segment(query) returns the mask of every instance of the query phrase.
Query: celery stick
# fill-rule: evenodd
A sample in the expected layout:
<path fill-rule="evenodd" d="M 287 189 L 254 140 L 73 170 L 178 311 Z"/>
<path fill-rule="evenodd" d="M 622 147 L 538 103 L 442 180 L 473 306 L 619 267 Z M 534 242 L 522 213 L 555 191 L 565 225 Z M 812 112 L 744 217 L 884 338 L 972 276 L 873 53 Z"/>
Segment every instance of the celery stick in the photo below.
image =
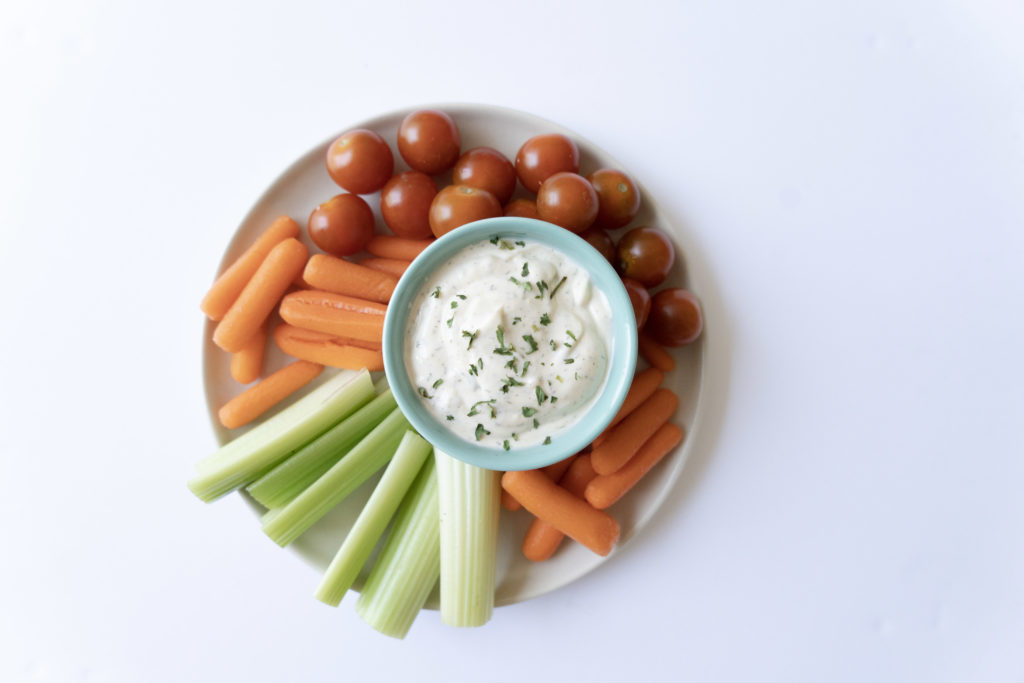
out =
<path fill-rule="evenodd" d="M 264 532 L 279 545 L 284 546 L 293 541 L 389 461 L 410 424 L 397 408 L 324 474 L 284 507 L 276 509 L 262 520 Z"/>
<path fill-rule="evenodd" d="M 499 472 L 469 465 L 435 449 L 439 485 L 441 590 L 440 601 L 442 623 L 454 626 L 481 626 L 489 620 L 493 609 L 499 505 Z"/>
<path fill-rule="evenodd" d="M 334 465 L 343 455 L 364 437 L 396 407 L 396 400 L 389 389 L 280 463 L 269 472 L 248 486 L 247 492 L 265 507 L 270 508 L 283 507 Z"/>
<path fill-rule="evenodd" d="M 373 384 L 367 371 L 363 370 L 357 374 L 340 373 L 310 393 L 222 447 L 197 465 L 197 475 L 187 483 L 197 497 L 209 502 L 253 481 L 295 450 L 313 439 L 372 399 L 374 395 Z"/>
<path fill-rule="evenodd" d="M 437 582 L 440 574 L 440 557 L 438 497 L 438 481 L 433 459 L 428 457 L 421 470 L 402 503 L 389 536 L 369 575 L 356 604 L 356 611 L 364 621 L 379 632 L 394 638 L 404 638 Z"/>
<path fill-rule="evenodd" d="M 377 394 L 383 394 L 384 392 L 389 390 L 389 384 L 386 376 L 382 375 L 374 384 L 374 389 Z"/>
<path fill-rule="evenodd" d="M 326 572 L 315 594 L 316 599 L 333 606 L 337 606 L 354 581 L 377 543 L 430 452 L 431 445 L 414 432 L 407 431 L 374 491 L 360 513 Z"/>

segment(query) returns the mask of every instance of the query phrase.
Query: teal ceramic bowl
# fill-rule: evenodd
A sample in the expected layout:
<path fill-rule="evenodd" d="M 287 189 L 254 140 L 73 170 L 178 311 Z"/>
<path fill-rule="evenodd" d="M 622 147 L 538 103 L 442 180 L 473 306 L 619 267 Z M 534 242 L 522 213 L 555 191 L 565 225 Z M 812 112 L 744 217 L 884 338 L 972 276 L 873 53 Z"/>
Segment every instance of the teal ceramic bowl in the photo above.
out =
<path fill-rule="evenodd" d="M 633 377 L 637 355 L 637 330 L 632 305 L 618 275 L 605 258 L 584 240 L 567 230 L 542 221 L 518 217 L 497 217 L 464 225 L 439 238 L 414 260 L 400 280 L 391 298 L 384 321 L 383 351 L 386 376 L 399 406 L 414 428 L 438 449 L 464 462 L 484 468 L 503 471 L 533 469 L 557 462 L 579 451 L 593 440 L 611 421 L 623 403 Z M 461 438 L 432 416 L 424 406 L 406 370 L 405 359 L 406 334 L 412 303 L 428 275 L 462 249 L 494 237 L 540 243 L 567 255 L 588 272 L 596 288 L 603 292 L 609 304 L 613 324 L 608 333 L 609 360 L 608 375 L 600 395 L 578 422 L 552 438 L 549 444 L 514 449 L 509 451 L 480 445 Z"/>

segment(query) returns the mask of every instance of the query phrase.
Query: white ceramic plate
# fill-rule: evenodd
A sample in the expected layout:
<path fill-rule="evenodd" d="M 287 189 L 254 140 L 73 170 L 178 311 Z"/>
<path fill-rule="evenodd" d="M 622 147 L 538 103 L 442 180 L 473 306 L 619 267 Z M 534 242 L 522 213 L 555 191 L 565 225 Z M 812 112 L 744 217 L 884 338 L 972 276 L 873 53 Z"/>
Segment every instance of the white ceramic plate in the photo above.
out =
<path fill-rule="evenodd" d="M 608 510 L 621 524 L 622 537 L 612 555 L 625 551 L 630 539 L 654 516 L 682 470 L 698 420 L 703 377 L 705 333 L 695 344 L 672 351 L 678 365 L 665 381 L 679 396 L 680 404 L 674 421 L 686 430 L 687 438 L 618 503 Z M 496 605 L 505 605 L 527 600 L 569 584 L 607 560 L 568 540 L 549 561 L 534 564 L 524 558 L 519 547 L 532 518 L 527 512 L 502 512 L 497 563 Z M 325 151 L 335 135 L 301 156 L 263 194 L 240 225 L 222 259 L 221 270 L 239 256 L 278 215 L 288 214 L 304 226 L 314 206 L 342 191 L 329 177 L 325 168 Z M 529 114 L 494 106 L 461 105 L 431 105 L 450 114 L 461 131 L 463 151 L 482 144 L 497 149 L 513 161 L 520 144 L 534 135 L 555 132 L 565 134 L 578 144 L 583 175 L 603 166 L 627 170 L 597 146 L 561 126 Z M 373 478 L 289 547 L 320 571 L 325 570 L 377 480 Z M 212 344 L 213 324 L 208 322 L 204 334 L 204 378 L 208 408 L 218 441 L 223 444 L 233 436 L 216 421 L 216 410 L 244 388 L 229 376 L 229 355 Z M 647 223 L 673 234 L 677 249 L 677 264 L 666 284 L 695 288 L 688 282 L 684 266 L 686 250 L 680 234 L 652 197 L 641 188 L 641 213 L 626 229 Z M 395 154 L 396 172 L 409 170 L 397 152 L 396 136 L 399 124 L 411 108 L 353 124 L 344 129 L 368 128 L 385 137 Z M 270 342 L 263 372 L 281 367 L 288 359 Z M 378 216 L 378 231 L 386 230 L 379 216 L 379 194 L 366 197 Z M 439 188 L 449 183 L 450 175 L 437 178 Z M 519 185 L 515 196 L 531 196 Z M 255 510 L 262 512 L 262 507 L 246 497 Z M 358 589 L 365 577 L 365 570 L 356 583 Z M 436 607 L 436 593 L 430 602 Z M 641 358 L 638 369 L 646 366 Z"/>

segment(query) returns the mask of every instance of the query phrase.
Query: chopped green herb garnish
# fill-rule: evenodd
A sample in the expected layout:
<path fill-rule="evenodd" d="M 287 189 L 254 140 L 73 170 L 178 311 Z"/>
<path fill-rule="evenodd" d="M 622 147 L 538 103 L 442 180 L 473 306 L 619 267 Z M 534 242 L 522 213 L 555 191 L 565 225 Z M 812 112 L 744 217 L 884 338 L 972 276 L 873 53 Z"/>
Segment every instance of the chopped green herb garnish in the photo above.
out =
<path fill-rule="evenodd" d="M 454 309 L 458 307 L 458 301 L 453 301 L 455 300 L 451 301 L 450 306 L 451 309 Z"/>
<path fill-rule="evenodd" d="M 451 421 L 455 420 L 454 419 L 454 416 L 452 415 L 446 415 L 446 420 Z"/>
<path fill-rule="evenodd" d="M 433 398 L 432 397 L 432 396 L 428 394 L 427 390 L 425 388 L 421 387 L 417 387 L 417 392 L 423 397 L 427 399 Z"/>
<path fill-rule="evenodd" d="M 577 372 L 574 373 L 574 378 L 575 380 L 579 380 L 579 373 Z"/>
<path fill-rule="evenodd" d="M 558 401 L 558 397 L 554 395 L 550 395 L 550 400 L 552 404 L 557 402 Z"/>
<path fill-rule="evenodd" d="M 538 428 L 540 425 L 540 424 L 537 418 L 534 418 L 533 421 L 533 426 L 534 428 Z"/>
<path fill-rule="evenodd" d="M 510 242 L 503 240 L 502 240 L 499 245 L 501 249 L 512 250 L 513 250 L 513 246 Z"/>
<path fill-rule="evenodd" d="M 539 385 L 536 389 L 536 397 L 539 406 L 549 397 L 546 393 Z"/>
<path fill-rule="evenodd" d="M 497 245 L 499 241 L 499 237 L 495 235 L 489 240 L 492 245 Z"/>
<path fill-rule="evenodd" d="M 477 366 L 474 364 L 470 364 L 469 367 L 469 371 L 468 369 L 469 374 L 473 376 L 477 376 L 478 374 Z"/>
<path fill-rule="evenodd" d="M 570 330 L 566 330 L 566 335 L 571 338 L 573 342 L 577 342 L 577 337 Z M 571 348 L 575 345 L 568 342 L 564 342 L 567 348 Z"/>
<path fill-rule="evenodd" d="M 471 332 L 464 330 L 462 332 L 462 337 L 468 338 L 467 351 L 471 348 L 473 341 L 477 338 L 479 330 Z"/>
<path fill-rule="evenodd" d="M 552 350 L 556 350 L 557 348 L 557 344 L 554 340 L 550 340 L 549 343 Z"/>
<path fill-rule="evenodd" d="M 503 449 L 507 451 L 510 450 L 510 445 L 508 440 L 507 439 L 503 441 Z"/>
<path fill-rule="evenodd" d="M 548 437 L 546 437 L 543 443 L 543 445 L 548 445 L 551 443 L 551 439 L 549 435 Z"/>
<path fill-rule="evenodd" d="M 431 294 L 432 297 L 436 299 L 436 298 L 440 298 L 441 293 L 441 289 L 438 285 L 433 292 Z"/>
<path fill-rule="evenodd" d="M 522 287 L 528 291 L 533 291 L 533 285 L 529 282 L 525 281 L 521 281 L 513 276 L 509 276 L 509 280 L 518 286 Z"/>
<path fill-rule="evenodd" d="M 514 377 L 510 376 L 506 376 L 506 378 L 502 381 L 503 385 L 501 389 L 502 393 L 508 393 L 510 387 L 517 386 L 523 386 L 525 385 Z"/>
<path fill-rule="evenodd" d="M 544 313 L 540 318 L 540 324 L 546 326 L 550 324 L 550 318 L 548 314 L 549 313 Z"/>
<path fill-rule="evenodd" d="M 433 389 L 437 389 L 444 381 L 443 379 L 439 379 L 433 383 L 432 386 Z"/>
<path fill-rule="evenodd" d="M 458 294 L 456 295 L 459 299 L 464 300 L 468 299 L 467 298 L 467 296 L 462 294 Z"/>
<path fill-rule="evenodd" d="M 522 339 L 528 343 L 530 347 L 530 351 L 527 352 L 527 356 L 538 350 L 538 345 L 534 339 L 532 335 L 522 335 Z"/>
<path fill-rule="evenodd" d="M 485 429 L 482 424 L 477 424 L 475 431 L 475 437 L 478 442 L 485 436 L 490 435 L 491 432 Z"/>
<path fill-rule="evenodd" d="M 564 364 L 572 364 L 576 361 L 572 358 L 565 358 L 564 360 Z"/>
<path fill-rule="evenodd" d="M 528 262 L 524 262 L 521 272 L 521 276 L 526 278 L 529 274 L 529 269 Z"/>
<path fill-rule="evenodd" d="M 446 323 L 447 327 L 450 328 L 451 328 L 454 320 L 454 316 L 453 316 L 447 320 Z"/>
<path fill-rule="evenodd" d="M 497 399 L 488 399 L 490 400 L 479 401 L 473 404 L 470 410 L 467 414 L 468 417 L 474 416 L 479 413 L 478 406 L 482 405 L 486 405 L 489 409 L 490 416 L 492 419 L 496 417 L 496 411 L 494 405 Z"/>
<path fill-rule="evenodd" d="M 549 298 L 553 298 L 559 288 L 563 285 L 567 278 L 566 276 L 563 276 L 556 286 L 552 289 L 549 295 Z"/>
<path fill-rule="evenodd" d="M 513 440 L 516 441 L 520 440 L 516 432 L 511 434 Z"/>
<path fill-rule="evenodd" d="M 480 370 L 481 369 L 482 370 L 484 366 L 483 360 L 482 358 L 478 358 L 477 364 Z"/>
<path fill-rule="evenodd" d="M 542 280 L 536 283 L 537 285 L 538 295 L 534 298 L 539 299 L 543 298 L 544 292 L 548 289 L 548 285 L 546 281 Z"/>
<path fill-rule="evenodd" d="M 530 360 L 525 360 L 524 365 L 520 374 L 521 377 L 525 375 L 530 365 Z"/>
<path fill-rule="evenodd" d="M 515 244 L 521 247 L 525 247 L 525 243 L 526 242 L 517 240 L 516 242 L 515 240 Z"/>
<path fill-rule="evenodd" d="M 513 325 L 518 324 L 520 321 L 521 323 L 521 317 L 517 316 L 513 318 Z"/>
<path fill-rule="evenodd" d="M 500 324 L 496 330 L 496 336 L 500 347 L 494 349 L 493 353 L 500 355 L 513 355 L 514 349 L 513 347 L 505 345 L 504 336 L 504 329 Z"/>
<path fill-rule="evenodd" d="M 522 413 L 524 417 L 532 417 L 538 411 L 534 408 L 526 406 L 522 408 Z"/>
<path fill-rule="evenodd" d="M 517 359 L 513 357 L 513 358 L 506 362 L 505 367 L 510 369 L 514 372 L 518 371 L 517 363 Z"/>

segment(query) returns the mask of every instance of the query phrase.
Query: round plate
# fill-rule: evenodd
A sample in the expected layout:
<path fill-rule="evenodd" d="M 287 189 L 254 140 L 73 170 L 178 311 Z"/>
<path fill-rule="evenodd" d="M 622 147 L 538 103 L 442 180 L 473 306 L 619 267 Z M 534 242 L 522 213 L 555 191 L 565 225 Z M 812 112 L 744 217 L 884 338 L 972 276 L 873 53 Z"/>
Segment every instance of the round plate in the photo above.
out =
<path fill-rule="evenodd" d="M 630 539 L 655 515 L 682 470 L 699 420 L 707 328 L 699 341 L 672 352 L 677 368 L 664 381 L 681 399 L 674 421 L 688 433 L 682 444 L 669 455 L 620 501 L 608 510 L 621 524 L 620 542 L 609 557 L 624 551 Z M 525 511 L 511 513 L 502 510 L 498 548 L 495 604 L 500 606 L 528 600 L 571 583 L 608 560 L 571 541 L 566 541 L 551 559 L 537 564 L 524 558 L 519 547 L 533 517 Z M 314 206 L 343 191 L 330 179 L 325 168 L 326 151 L 336 134 L 302 155 L 264 192 L 238 228 L 222 259 L 219 271 L 236 259 L 277 216 L 287 213 L 303 225 Z M 606 152 L 566 128 L 541 118 L 515 110 L 483 105 L 444 104 L 430 106 L 450 114 L 460 129 L 463 150 L 485 145 L 497 149 L 512 160 L 522 142 L 539 133 L 562 133 L 575 141 L 580 150 L 580 169 L 584 175 L 604 166 L 628 171 Z M 376 482 L 374 477 L 288 547 L 319 571 L 325 571 Z M 215 417 L 218 408 L 245 388 L 230 378 L 230 356 L 211 343 L 214 324 L 208 320 L 204 330 L 203 369 L 208 410 L 218 442 L 223 444 L 241 432 L 224 430 Z M 680 232 L 648 193 L 641 187 L 641 211 L 635 220 L 625 229 L 611 233 L 615 239 L 628 228 L 646 224 L 658 227 L 672 235 L 677 245 L 677 262 L 667 284 L 691 288 L 700 297 L 700 288 L 690 286 L 683 264 L 686 252 Z M 396 134 L 402 118 L 415 109 L 406 109 L 349 125 L 345 129 L 368 128 L 385 137 L 395 154 L 395 173 L 409 169 L 397 153 Z M 263 375 L 284 365 L 289 359 L 269 342 Z M 378 215 L 378 231 L 387 231 L 379 217 L 379 194 L 365 197 Z M 450 173 L 436 178 L 439 188 L 450 182 Z M 367 572 L 365 568 L 354 586 L 359 590 Z M 514 196 L 531 196 L 520 185 Z M 244 495 L 257 513 L 263 508 Z M 303 230 L 303 242 L 316 251 Z M 427 607 L 436 607 L 436 590 Z M 638 369 L 646 366 L 641 358 Z"/>

